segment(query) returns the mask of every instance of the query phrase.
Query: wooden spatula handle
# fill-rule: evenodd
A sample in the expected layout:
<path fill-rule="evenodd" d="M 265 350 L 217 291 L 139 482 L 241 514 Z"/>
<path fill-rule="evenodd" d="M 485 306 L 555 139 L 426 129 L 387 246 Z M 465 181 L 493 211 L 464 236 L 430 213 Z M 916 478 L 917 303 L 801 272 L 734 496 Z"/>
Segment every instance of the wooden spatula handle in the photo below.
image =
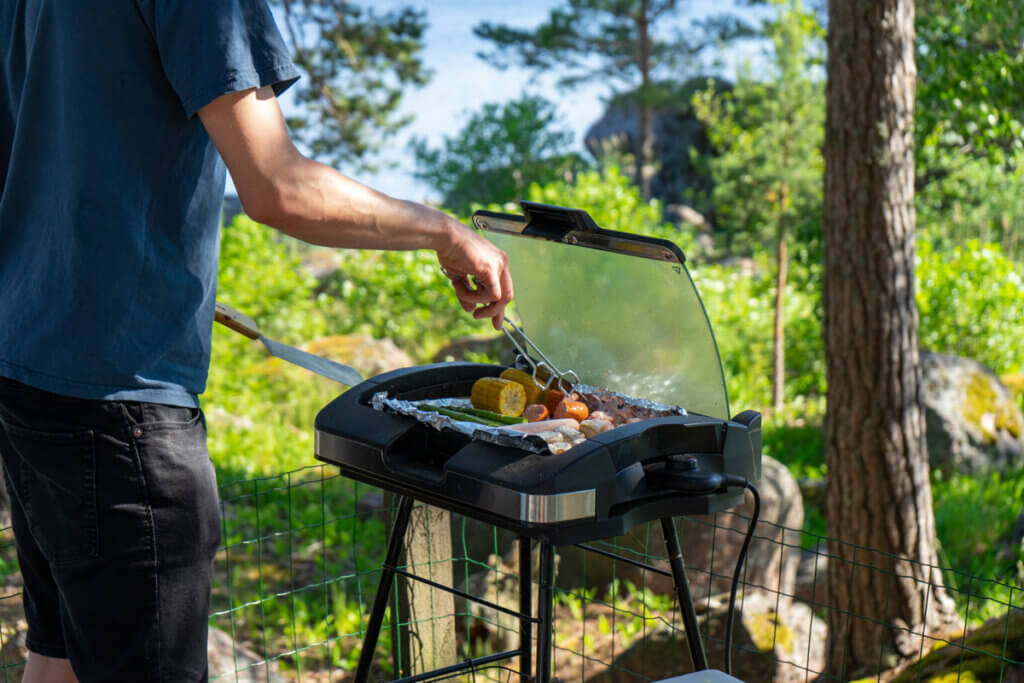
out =
<path fill-rule="evenodd" d="M 225 305 L 218 301 L 215 305 L 215 321 L 231 329 L 252 339 L 259 339 L 261 335 L 259 330 L 255 322 L 243 314 Z"/>

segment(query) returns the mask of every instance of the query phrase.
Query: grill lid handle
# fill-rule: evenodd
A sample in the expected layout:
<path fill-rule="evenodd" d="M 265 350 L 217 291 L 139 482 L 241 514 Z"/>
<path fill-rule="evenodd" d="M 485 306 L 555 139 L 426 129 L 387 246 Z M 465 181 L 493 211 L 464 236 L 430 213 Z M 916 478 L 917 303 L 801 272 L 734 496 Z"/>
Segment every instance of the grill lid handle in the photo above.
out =
<path fill-rule="evenodd" d="M 523 235 L 540 236 L 560 241 L 568 234 L 574 232 L 597 233 L 600 229 L 587 212 L 580 209 L 569 208 L 527 201 L 523 200 L 520 204 L 524 212 L 527 224 L 523 231 Z"/>

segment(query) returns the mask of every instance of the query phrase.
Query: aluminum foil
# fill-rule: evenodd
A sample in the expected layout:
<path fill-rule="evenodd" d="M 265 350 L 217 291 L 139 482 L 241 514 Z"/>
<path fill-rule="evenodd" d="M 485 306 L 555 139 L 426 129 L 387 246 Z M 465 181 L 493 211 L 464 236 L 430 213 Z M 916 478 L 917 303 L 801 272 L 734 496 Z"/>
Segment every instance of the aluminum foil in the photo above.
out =
<path fill-rule="evenodd" d="M 534 453 L 550 455 L 551 451 L 546 441 L 535 434 L 526 434 L 506 429 L 457 420 L 439 413 L 420 409 L 419 404 L 428 404 L 439 407 L 461 409 L 473 407 L 468 398 L 440 398 L 417 401 L 407 401 L 387 396 L 387 392 L 379 392 L 372 397 L 371 404 L 375 410 L 406 415 L 439 430 L 451 430 L 474 439 L 506 447 L 512 447 Z M 686 410 L 677 406 L 669 406 L 578 383 L 573 389 L 596 402 L 611 401 L 632 408 L 646 418 L 686 415 Z"/>
<path fill-rule="evenodd" d="M 418 401 L 406 401 L 388 397 L 386 392 L 379 392 L 372 397 L 371 404 L 374 409 L 385 412 L 396 413 L 412 417 L 439 430 L 451 430 L 471 437 L 471 438 L 501 446 L 509 446 L 540 454 L 551 454 L 547 443 L 539 436 L 454 419 L 436 412 L 418 409 L 419 404 L 430 404 L 438 407 L 458 409 L 473 407 L 468 398 L 443 398 Z"/>

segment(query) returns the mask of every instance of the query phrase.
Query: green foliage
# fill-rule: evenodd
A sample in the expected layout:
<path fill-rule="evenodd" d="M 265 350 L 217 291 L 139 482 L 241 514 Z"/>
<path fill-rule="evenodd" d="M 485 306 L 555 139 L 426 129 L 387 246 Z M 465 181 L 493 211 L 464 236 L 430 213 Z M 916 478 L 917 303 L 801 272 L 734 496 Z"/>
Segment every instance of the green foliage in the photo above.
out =
<path fill-rule="evenodd" d="M 752 244 L 774 243 L 792 234 L 806 241 L 819 240 L 824 161 L 821 152 L 824 135 L 824 83 L 813 76 L 820 61 L 824 33 L 814 14 L 804 11 L 800 0 L 778 1 L 779 15 L 766 23 L 764 29 L 772 44 L 766 75 L 754 76 L 749 65 L 741 70 L 733 89 L 721 93 L 712 85 L 692 99 L 698 119 L 704 124 L 714 152 L 702 160 L 710 171 L 715 186 L 707 210 L 717 216 L 717 229 L 725 233 L 728 253 L 751 248 Z"/>
<path fill-rule="evenodd" d="M 1020 88 L 1024 80 L 1024 54 L 1021 47 L 1024 34 L 1024 15 L 1015 3 L 980 0 L 924 0 L 917 5 L 915 28 L 917 39 L 916 57 L 918 74 L 916 130 L 918 148 L 924 150 L 937 146 L 988 156 L 995 163 L 1001 162 L 1006 154 L 1024 149 L 1024 91 Z"/>
<path fill-rule="evenodd" d="M 1008 257 L 1024 262 L 1024 199 L 1020 191 L 1024 178 L 1024 151 L 1017 150 L 1007 154 L 1005 163 L 995 164 L 987 156 L 973 156 L 954 153 L 936 145 L 918 151 L 918 162 L 922 176 L 927 180 L 915 197 L 919 232 L 940 248 L 948 249 L 972 240 L 1000 245 Z"/>
<path fill-rule="evenodd" d="M 694 281 L 700 292 L 715 334 L 723 364 L 730 401 L 733 408 L 762 410 L 771 403 L 772 352 L 774 279 L 766 275 L 763 267 L 748 275 L 736 267 L 708 264 L 696 267 L 693 272 Z M 786 336 L 786 385 L 787 415 L 799 416 L 821 415 L 825 386 L 820 291 L 789 283 L 785 295 L 785 324 L 790 333 Z"/>
<path fill-rule="evenodd" d="M 1024 15 L 1014 3 L 996 3 L 984 0 L 924 0 L 917 5 L 916 16 L 918 82 L 915 125 L 919 225 L 933 239 L 961 243 L 970 238 L 999 243 L 1017 259 L 1024 258 L 1024 209 L 1019 192 L 1024 151 L 1024 72 Z"/>
<path fill-rule="evenodd" d="M 222 478 L 241 479 L 293 469 L 310 463 L 313 449 L 311 424 L 316 411 L 337 392 L 338 385 L 301 370 L 281 369 L 274 371 L 267 367 L 268 355 L 262 344 L 215 325 L 210 373 L 203 402 L 210 428 L 209 450 Z M 273 230 L 240 215 L 222 231 L 218 294 L 220 300 L 254 319 L 266 336 L 294 345 L 326 333 L 326 321 L 312 296 L 315 281 L 299 268 L 299 259 Z"/>
<path fill-rule="evenodd" d="M 932 488 L 935 512 L 936 533 L 939 540 L 941 565 L 956 569 L 946 573 L 946 581 L 960 605 L 969 604 L 968 622 L 974 626 L 1005 612 L 1011 598 L 1009 584 L 1024 585 L 1024 555 L 1018 547 L 1015 551 L 1006 541 L 1017 517 L 1024 508 L 1024 468 L 1009 472 L 975 476 L 959 473 L 944 475 L 937 471 L 932 473 Z"/>
<path fill-rule="evenodd" d="M 567 0 L 564 4 L 553 8 L 547 20 L 532 31 L 484 22 L 473 28 L 479 38 L 492 42 L 496 51 L 478 55 L 501 68 L 516 64 L 541 71 L 559 70 L 565 73 L 560 82 L 565 88 L 596 80 L 622 84 L 631 91 L 655 71 L 676 69 L 680 54 L 693 51 L 693 46 L 678 36 L 659 38 L 656 31 L 660 21 L 678 12 L 678 0 Z M 646 34 L 646 50 L 639 49 Z"/>
<path fill-rule="evenodd" d="M 306 77 L 294 86 L 297 90 L 296 100 L 305 112 L 288 120 L 293 134 L 308 146 L 313 155 L 335 165 L 373 169 L 367 158 L 378 150 L 386 139 L 408 123 L 411 118 L 399 115 L 402 93 L 410 87 L 426 85 L 431 74 L 425 67 L 420 56 L 426 27 L 425 12 L 406 7 L 380 14 L 346 0 L 270 0 L 282 9 L 296 64 L 304 71 Z"/>
<path fill-rule="evenodd" d="M 542 96 L 525 94 L 504 104 L 488 103 L 472 115 L 460 131 L 451 137 L 445 136 L 441 149 L 431 149 L 423 138 L 413 139 L 412 146 L 417 163 L 416 177 L 426 182 L 444 195 L 444 206 L 458 212 L 465 212 L 472 203 L 503 203 L 521 199 L 528 182 L 543 184 L 564 176 L 573 164 L 575 157 L 567 152 L 573 136 L 571 132 L 556 126 L 559 122 L 556 107 Z"/>
<path fill-rule="evenodd" d="M 376 338 L 389 338 L 418 361 L 427 361 L 444 342 L 461 337 L 494 333 L 488 321 L 476 321 L 460 307 L 449 280 L 441 271 L 435 253 L 427 251 L 394 252 L 384 251 L 345 251 L 340 254 L 341 269 L 322 286 L 330 304 L 325 314 L 334 333 L 364 332 Z"/>
<path fill-rule="evenodd" d="M 972 240 L 965 245 L 941 250 L 922 240 L 918 245 L 917 280 L 917 300 L 920 316 L 920 345 L 929 350 L 974 358 L 1000 374 L 1024 371 L 1024 346 L 1020 341 L 1024 333 L 1024 267 L 1006 258 L 997 245 L 984 245 Z"/>

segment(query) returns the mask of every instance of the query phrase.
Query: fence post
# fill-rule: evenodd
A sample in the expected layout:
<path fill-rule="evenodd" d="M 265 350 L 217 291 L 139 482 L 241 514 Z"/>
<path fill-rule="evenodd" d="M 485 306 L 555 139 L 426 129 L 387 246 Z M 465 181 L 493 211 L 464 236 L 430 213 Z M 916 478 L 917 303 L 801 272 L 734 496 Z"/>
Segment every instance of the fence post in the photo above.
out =
<path fill-rule="evenodd" d="M 400 578 L 396 592 L 396 599 L 400 614 L 399 642 L 395 645 L 401 650 L 402 676 L 414 675 L 456 663 L 455 596 L 415 581 Z M 449 511 L 418 503 L 413 509 L 405 542 L 405 569 L 410 573 L 447 586 L 453 585 L 453 560 Z"/>

